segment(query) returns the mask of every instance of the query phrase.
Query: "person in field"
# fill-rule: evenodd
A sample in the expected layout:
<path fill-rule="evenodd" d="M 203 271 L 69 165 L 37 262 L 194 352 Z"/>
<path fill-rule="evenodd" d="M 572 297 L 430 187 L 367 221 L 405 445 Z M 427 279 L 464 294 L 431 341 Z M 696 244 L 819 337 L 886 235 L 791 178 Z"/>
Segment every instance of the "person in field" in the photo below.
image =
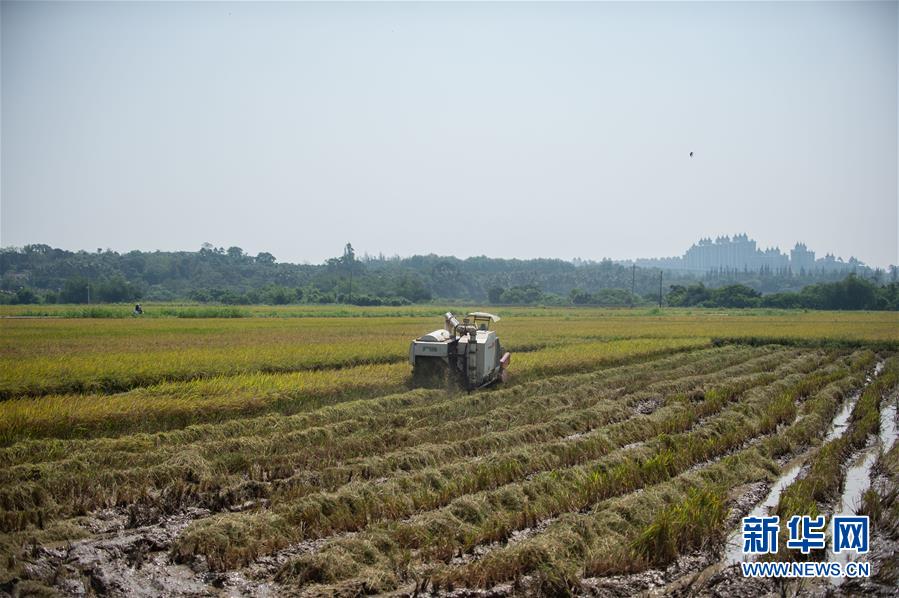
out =
<path fill-rule="evenodd" d="M 140 304 L 136 304 L 134 308 L 133 315 L 138 316 L 143 314 L 143 312 L 142 308 Z"/>

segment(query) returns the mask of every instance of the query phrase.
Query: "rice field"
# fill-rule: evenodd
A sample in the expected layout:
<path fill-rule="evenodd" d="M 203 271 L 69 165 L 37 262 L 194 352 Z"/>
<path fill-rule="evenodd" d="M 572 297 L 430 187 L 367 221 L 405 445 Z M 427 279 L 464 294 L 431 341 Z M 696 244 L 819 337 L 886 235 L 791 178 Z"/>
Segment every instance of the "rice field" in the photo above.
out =
<path fill-rule="evenodd" d="M 899 318 L 889 313 L 657 311 L 509 308 L 495 328 L 513 356 L 510 383 L 474 393 L 412 387 L 406 356 L 410 339 L 440 326 L 443 308 L 245 308 L 244 317 L 117 318 L 119 307 L 106 306 L 108 317 L 38 317 L 0 318 L 0 590 L 7 593 L 181 595 L 354 595 L 385 592 L 464 595 L 489 590 L 495 595 L 594 593 L 638 593 L 646 571 L 669 584 L 679 559 L 702 554 L 702 568 L 715 563 L 736 521 L 755 503 L 740 499 L 747 487 L 762 493 L 778 479 L 788 462 L 803 461 L 802 474 L 786 487 L 776 508 L 779 515 L 829 513 L 842 488 L 847 464 L 859 451 L 871 449 L 899 391 Z M 841 409 L 849 415 L 838 438 L 828 432 Z"/>

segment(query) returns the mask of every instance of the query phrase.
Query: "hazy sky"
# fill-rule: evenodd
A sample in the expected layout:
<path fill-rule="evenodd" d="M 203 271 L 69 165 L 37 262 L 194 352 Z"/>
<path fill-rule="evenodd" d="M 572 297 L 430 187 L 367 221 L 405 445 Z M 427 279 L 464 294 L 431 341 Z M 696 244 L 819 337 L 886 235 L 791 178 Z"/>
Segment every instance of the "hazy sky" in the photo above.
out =
<path fill-rule="evenodd" d="M 699 237 L 747 232 L 764 246 L 805 241 L 811 248 L 880 265 L 899 262 L 897 239 L 897 3 L 334 3 L 2 3 L 2 182 L 0 186 L 0 246 L 45 243 L 70 249 L 198 249 L 203 242 L 273 253 L 279 260 L 319 262 L 352 241 L 358 252 L 410 255 L 415 253 L 596 259 L 679 255 Z"/>

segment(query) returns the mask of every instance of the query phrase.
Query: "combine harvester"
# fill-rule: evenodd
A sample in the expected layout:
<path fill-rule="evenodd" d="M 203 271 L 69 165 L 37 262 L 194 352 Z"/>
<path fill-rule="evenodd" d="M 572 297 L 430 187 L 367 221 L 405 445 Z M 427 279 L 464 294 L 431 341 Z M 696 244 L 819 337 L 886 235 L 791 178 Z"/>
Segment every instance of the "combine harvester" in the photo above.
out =
<path fill-rule="evenodd" d="M 507 352 L 503 353 L 500 342 L 495 331 L 489 330 L 489 324 L 501 320 L 498 316 L 483 312 L 472 312 L 460 323 L 450 311 L 445 316 L 445 327 L 418 338 L 411 343 L 409 355 L 413 371 L 413 381 L 418 386 L 456 385 L 468 391 L 485 387 L 497 381 L 506 382 L 511 355 Z"/>

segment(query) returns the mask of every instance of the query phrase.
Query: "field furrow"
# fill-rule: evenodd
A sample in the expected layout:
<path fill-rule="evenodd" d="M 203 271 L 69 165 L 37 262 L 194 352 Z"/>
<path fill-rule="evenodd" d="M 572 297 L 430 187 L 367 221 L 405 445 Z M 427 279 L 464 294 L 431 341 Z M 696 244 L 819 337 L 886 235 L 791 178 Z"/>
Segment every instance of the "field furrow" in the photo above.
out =
<path fill-rule="evenodd" d="M 320 489 L 339 468 L 340 458 L 398 450 L 393 462 L 408 471 L 413 460 L 427 454 L 419 444 L 452 439 L 451 447 L 494 447 L 506 439 L 501 434 L 525 427 L 524 435 L 534 437 L 534 421 L 545 421 L 540 428 L 545 435 L 578 433 L 633 414 L 633 404 L 660 396 L 695 392 L 704 385 L 733 379 L 746 372 L 769 370 L 796 352 L 755 351 L 755 357 L 734 364 L 745 356 L 736 350 L 729 361 L 725 356 L 704 355 L 702 360 L 668 370 L 660 368 L 642 377 L 642 392 L 624 394 L 634 372 L 629 368 L 615 376 L 589 377 L 566 391 L 531 402 L 520 399 L 515 408 L 508 409 L 499 391 L 491 399 L 472 403 L 457 410 L 466 425 L 448 414 L 448 406 L 407 404 L 406 409 L 417 414 L 417 419 L 400 410 L 383 421 L 377 418 L 363 420 L 365 427 L 353 430 L 360 420 L 353 418 L 338 433 L 322 434 L 320 428 L 275 436 L 264 442 L 260 439 L 195 442 L 188 446 L 163 447 L 126 461 L 121 451 L 111 452 L 99 443 L 91 451 L 37 468 L 36 463 L 12 466 L 0 474 L 7 489 L 0 490 L 0 507 L 9 510 L 29 509 L 29 518 L 58 516 L 104 506 L 135 502 L 172 508 L 200 504 L 217 510 L 249 500 L 269 498 L 273 488 L 266 482 L 277 480 L 279 472 L 294 474 L 299 467 L 303 472 L 294 479 L 317 480 L 311 491 Z M 421 421 L 416 434 L 397 435 L 391 421 Z M 289 492 L 290 481 L 274 485 L 275 497 Z M 372 472 L 372 462 L 346 470 Z M 471 403 L 471 396 L 458 396 L 450 402 Z M 546 411 L 556 412 L 555 422 Z M 384 426 L 392 431 L 377 432 Z M 481 417 L 465 417 L 484 412 Z M 815 363 L 808 355 L 803 360 Z M 601 392 L 611 386 L 612 392 Z"/>
<path fill-rule="evenodd" d="M 390 484 L 359 484 L 347 486 L 341 494 L 305 498 L 292 505 L 272 505 L 271 509 L 260 513 L 226 515 L 201 522 L 186 531 L 177 548 L 182 556 L 199 552 L 207 556 L 212 566 L 225 567 L 240 563 L 231 560 L 234 555 L 257 554 L 256 546 L 270 547 L 338 532 L 356 530 L 376 520 L 393 520 L 456 501 L 485 502 L 475 512 L 492 514 L 482 526 L 482 541 L 532 523 L 536 512 L 547 516 L 583 507 L 598 499 L 605 490 L 589 491 L 591 476 L 603 475 L 615 456 L 587 439 L 581 442 L 581 448 L 567 453 L 570 463 L 561 462 L 556 453 L 545 473 L 538 473 L 520 465 L 528 463 L 528 457 L 539 461 L 540 453 L 518 455 L 496 464 L 498 468 L 485 477 L 454 475 L 462 472 L 433 470 Z M 799 370 L 794 363 L 772 379 L 762 375 L 747 384 L 749 391 L 762 382 L 757 392 L 767 400 L 744 398 L 726 412 L 730 419 L 720 430 L 714 417 L 700 431 L 678 434 L 672 444 L 697 453 L 678 454 L 679 459 L 689 461 L 707 457 L 705 433 L 713 431 L 708 451 L 726 450 L 751 437 L 744 435 L 757 428 L 769 431 L 780 422 L 776 407 L 785 409 L 782 394 L 789 395 L 789 410 L 793 410 L 793 399 L 808 392 L 809 385 L 801 373 L 786 374 L 790 369 Z M 657 441 L 630 449 L 621 457 L 623 470 L 612 475 L 636 475 L 638 480 L 657 474 L 656 467 L 666 472 L 670 464 L 666 447 Z M 461 542 L 466 535 L 464 522 L 455 535 L 448 532 L 459 521 L 451 504 L 431 521 L 424 515 L 416 515 L 412 520 L 425 519 L 421 524 L 399 524 L 397 535 L 408 538 L 430 537 Z M 834 364 L 814 375 L 822 385 L 847 371 Z M 716 407 L 733 393 L 720 390 L 706 400 Z M 742 412 L 760 402 L 765 404 L 754 413 L 761 422 L 750 421 Z M 488 480 L 488 486 L 478 486 L 479 480 Z M 406 543 L 406 548 L 424 548 Z M 693 407 L 701 414 L 705 409 Z M 583 461 L 587 465 L 571 465 Z M 513 481 L 528 478 L 513 485 Z"/>
<path fill-rule="evenodd" d="M 763 357 L 774 350 L 733 346 L 681 353 L 651 361 L 654 367 L 648 370 L 643 359 L 634 364 L 602 369 L 598 371 L 529 382 L 488 392 L 469 395 L 422 389 L 363 400 L 350 401 L 286 417 L 274 415 L 228 421 L 218 424 L 202 424 L 183 429 L 154 434 L 134 434 L 119 438 L 103 438 L 79 440 L 53 439 L 19 442 L 10 447 L 0 448 L 0 464 L 33 463 L 71 458 L 77 454 L 93 459 L 97 454 L 138 455 L 164 447 L 192 447 L 198 443 L 229 442 L 242 438 L 272 438 L 349 422 L 351 426 L 383 427 L 395 419 L 399 410 L 421 422 L 455 421 L 484 414 L 495 408 L 514 405 L 522 399 L 543 397 L 546 393 L 556 395 L 610 380 L 609 386 L 642 384 L 644 376 L 666 376 L 669 369 L 681 368 L 671 375 L 701 375 L 706 367 L 725 367 L 739 363 L 752 355 Z"/>
<path fill-rule="evenodd" d="M 732 426 L 729 433 L 720 425 L 709 435 L 699 430 L 687 434 L 726 443 L 734 452 L 724 449 L 724 459 L 715 458 L 714 451 L 696 454 L 692 464 L 672 476 L 650 479 L 639 493 L 625 493 L 619 498 L 604 497 L 584 514 L 570 508 L 526 524 L 531 527 L 549 519 L 535 534 L 489 551 L 479 558 L 459 559 L 462 564 L 445 566 L 439 563 L 472 548 L 461 540 L 434 547 L 418 546 L 418 559 L 431 564 L 412 574 L 410 569 L 417 560 L 407 561 L 404 576 L 432 578 L 435 587 L 486 587 L 535 573 L 547 592 L 553 584 L 572 585 L 581 576 L 635 571 L 669 559 L 721 534 L 726 488 L 770 476 L 778 468 L 771 458 L 782 453 L 784 437 L 796 442 L 790 450 L 801 450 L 802 444 L 823 433 L 842 396 L 864 379 L 856 374 L 833 380 L 833 375 L 818 378 L 823 386 L 796 411 L 789 408 L 784 395 L 770 394 L 757 405 L 757 417 L 741 420 L 751 430 L 740 434 Z M 400 581 L 397 568 L 393 565 L 406 546 L 396 540 L 390 527 L 332 542 L 313 554 L 293 560 L 284 567 L 280 576 L 291 583 L 331 583 L 347 580 L 341 589 L 365 587 L 377 580 L 388 589 Z M 676 436 L 667 440 L 676 448 L 684 445 Z M 376 556 L 359 560 L 360 549 Z M 737 435 L 724 442 L 720 433 Z M 324 586 L 320 593 L 329 593 L 334 587 Z M 765 421 L 762 411 L 775 419 Z M 812 387 L 805 385 L 806 392 L 814 392 Z"/>

